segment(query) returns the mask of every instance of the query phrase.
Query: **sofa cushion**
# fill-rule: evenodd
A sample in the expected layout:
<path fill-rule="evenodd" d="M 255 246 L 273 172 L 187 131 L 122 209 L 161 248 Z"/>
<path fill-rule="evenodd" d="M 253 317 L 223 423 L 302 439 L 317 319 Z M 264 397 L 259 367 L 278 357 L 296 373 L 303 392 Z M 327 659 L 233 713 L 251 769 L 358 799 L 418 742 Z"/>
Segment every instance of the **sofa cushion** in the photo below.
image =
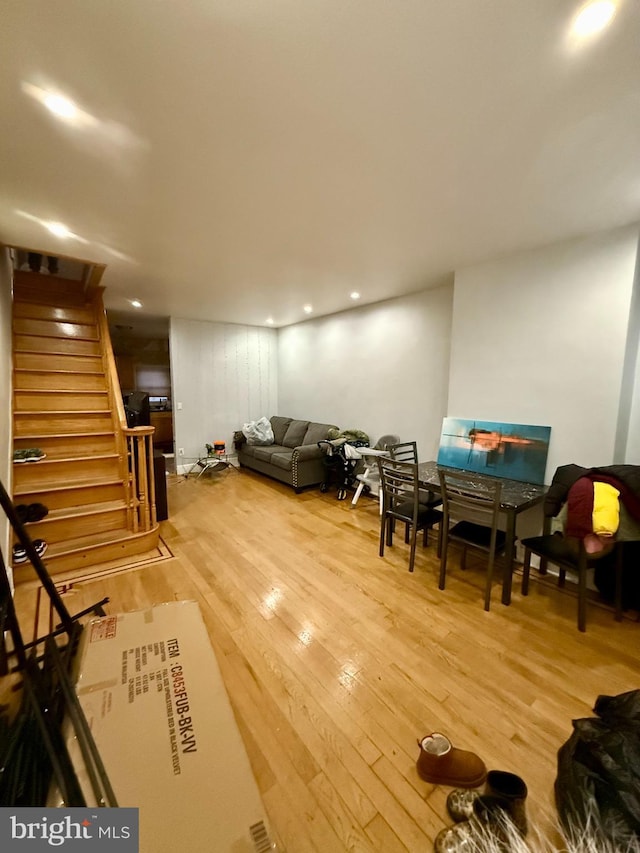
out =
<path fill-rule="evenodd" d="M 292 451 L 281 451 L 281 452 L 273 454 L 271 458 L 271 464 L 286 471 L 290 471 L 292 467 Z"/>
<path fill-rule="evenodd" d="M 270 419 L 271 424 L 274 434 L 274 444 L 283 446 L 283 441 L 287 430 L 292 421 L 292 418 L 277 416 L 272 416 Z"/>
<path fill-rule="evenodd" d="M 274 454 L 285 450 L 282 446 L 274 444 L 267 446 L 256 446 L 253 454 L 254 458 L 258 459 L 265 462 L 270 462 Z"/>
<path fill-rule="evenodd" d="M 254 445 L 250 445 L 246 442 L 242 444 L 240 452 L 245 456 L 250 457 L 254 457 L 255 453 L 259 446 Z"/>
<path fill-rule="evenodd" d="M 290 423 L 283 440 L 282 443 L 285 447 L 294 448 L 302 444 L 309 425 L 309 421 L 296 420 L 294 419 Z"/>
<path fill-rule="evenodd" d="M 300 443 L 306 445 L 313 444 L 317 444 L 318 441 L 327 440 L 328 432 L 332 427 L 332 425 L 320 423 L 310 422 L 303 441 Z"/>

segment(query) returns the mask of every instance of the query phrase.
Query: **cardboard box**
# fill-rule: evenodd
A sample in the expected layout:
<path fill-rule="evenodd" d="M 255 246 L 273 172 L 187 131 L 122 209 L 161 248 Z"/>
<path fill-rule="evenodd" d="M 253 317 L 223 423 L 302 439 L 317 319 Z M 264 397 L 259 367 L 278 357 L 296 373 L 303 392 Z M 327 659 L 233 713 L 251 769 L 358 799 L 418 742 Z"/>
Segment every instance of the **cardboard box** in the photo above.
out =
<path fill-rule="evenodd" d="M 174 853 L 179 850 L 197 853 L 264 853 L 273 849 L 260 796 L 198 605 L 194 602 L 173 602 L 148 609 L 95 619 L 86 626 L 78 656 L 79 666 L 76 690 L 119 805 L 139 808 L 141 853 Z M 69 745 L 85 792 L 91 791 L 72 737 Z M 92 796 L 87 804 L 96 805 Z"/>

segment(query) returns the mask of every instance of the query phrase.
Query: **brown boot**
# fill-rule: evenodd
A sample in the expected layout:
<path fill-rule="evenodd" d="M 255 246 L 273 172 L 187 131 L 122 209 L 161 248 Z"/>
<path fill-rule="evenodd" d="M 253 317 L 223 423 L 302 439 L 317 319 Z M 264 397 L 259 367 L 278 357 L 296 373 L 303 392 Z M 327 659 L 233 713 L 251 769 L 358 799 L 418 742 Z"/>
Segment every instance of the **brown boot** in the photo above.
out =
<path fill-rule="evenodd" d="M 422 738 L 418 743 L 421 751 L 417 761 L 417 772 L 423 780 L 436 784 L 450 785 L 456 787 L 472 788 L 480 785 L 486 780 L 486 768 L 482 760 L 474 753 L 453 747 L 448 738 L 440 733 L 433 733 Z"/>

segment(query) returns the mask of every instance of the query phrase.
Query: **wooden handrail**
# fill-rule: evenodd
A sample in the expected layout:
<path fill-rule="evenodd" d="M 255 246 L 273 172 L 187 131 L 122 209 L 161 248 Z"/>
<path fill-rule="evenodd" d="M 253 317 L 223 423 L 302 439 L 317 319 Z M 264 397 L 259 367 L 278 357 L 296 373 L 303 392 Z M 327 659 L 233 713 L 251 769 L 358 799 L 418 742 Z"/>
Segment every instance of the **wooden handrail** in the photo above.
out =
<path fill-rule="evenodd" d="M 100 338 L 104 369 L 107 381 L 109 403 L 116 435 L 116 446 L 120 461 L 120 472 L 126 488 L 127 516 L 127 527 L 133 532 L 146 532 L 157 526 L 155 498 L 155 483 L 153 473 L 153 436 L 156 427 L 150 426 L 128 427 L 110 335 L 107 318 L 102 299 L 102 287 L 97 287 L 93 290 L 92 299 Z"/>
<path fill-rule="evenodd" d="M 127 424 L 115 358 L 113 351 L 105 308 L 103 304 L 102 295 L 103 288 L 96 288 L 93 293 L 92 303 L 95 309 L 105 370 L 107 376 L 109 396 L 111 411 L 116 413 L 121 429 L 125 429 Z"/>

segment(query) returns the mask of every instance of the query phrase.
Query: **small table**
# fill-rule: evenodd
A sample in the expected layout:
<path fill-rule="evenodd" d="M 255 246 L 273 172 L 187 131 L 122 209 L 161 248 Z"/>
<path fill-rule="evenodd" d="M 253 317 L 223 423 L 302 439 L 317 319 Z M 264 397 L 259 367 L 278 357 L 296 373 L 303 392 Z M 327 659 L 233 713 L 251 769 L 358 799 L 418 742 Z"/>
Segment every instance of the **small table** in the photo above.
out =
<path fill-rule="evenodd" d="M 196 469 L 200 469 L 196 479 L 199 479 L 206 471 L 210 471 L 214 473 L 218 473 L 228 469 L 235 469 L 232 459 L 238 458 L 233 454 L 224 453 L 201 457 L 195 461 L 189 470 L 185 475 L 187 479 Z"/>
<path fill-rule="evenodd" d="M 545 485 L 521 482 L 505 478 L 496 478 L 502 481 L 501 498 L 501 509 L 505 514 L 507 523 L 506 530 L 505 563 L 505 570 L 502 588 L 502 604 L 510 604 L 511 599 L 512 577 L 516 538 L 516 516 L 520 513 L 543 502 L 544 498 L 549 487 Z M 439 466 L 435 460 L 418 464 L 418 476 L 421 485 L 431 492 L 440 493 L 440 486 L 438 468 L 442 467 L 448 470 L 447 466 Z"/>

